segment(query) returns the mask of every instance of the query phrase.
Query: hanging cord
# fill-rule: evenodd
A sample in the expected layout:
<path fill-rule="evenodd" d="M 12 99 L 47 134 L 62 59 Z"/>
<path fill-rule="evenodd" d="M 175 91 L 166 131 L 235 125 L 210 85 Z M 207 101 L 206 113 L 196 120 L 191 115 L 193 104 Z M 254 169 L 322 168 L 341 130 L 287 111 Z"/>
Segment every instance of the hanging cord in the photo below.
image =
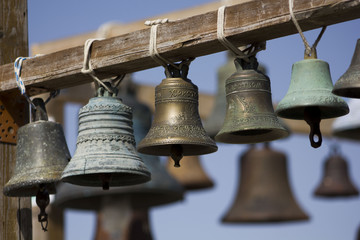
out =
<path fill-rule="evenodd" d="M 34 104 L 26 93 L 26 89 L 21 77 L 22 64 L 24 60 L 26 60 L 33 57 L 19 57 L 15 60 L 14 65 L 14 70 L 16 79 L 16 83 L 21 93 L 26 99 L 33 109 L 37 109 L 36 108 L 35 104 Z"/>
<path fill-rule="evenodd" d="M 158 25 L 166 23 L 170 22 L 169 21 L 169 19 L 159 19 L 151 21 L 146 21 L 144 25 L 151 26 L 150 32 L 149 51 L 150 57 L 156 62 L 160 65 L 161 65 L 165 68 L 166 76 L 171 75 L 169 68 L 169 66 L 171 66 L 176 69 L 181 70 L 180 65 L 174 63 L 165 58 L 160 55 L 157 49 L 157 31 Z"/>
<path fill-rule="evenodd" d="M 320 33 L 314 43 L 313 46 L 310 47 L 310 45 L 302 31 L 302 30 L 297 20 L 293 11 L 293 8 L 294 0 L 289 0 L 289 11 L 293 22 L 303 41 L 305 48 L 305 55 L 310 56 L 314 53 L 316 54 L 316 48 L 322 36 L 326 29 L 326 26 L 323 27 Z"/>
<path fill-rule="evenodd" d="M 61 90 L 53 90 L 55 91 L 51 91 L 49 97 L 45 100 L 45 104 L 46 104 L 52 99 L 59 95 L 60 91 Z"/>
<path fill-rule="evenodd" d="M 250 62 L 249 57 L 254 55 L 258 52 L 265 49 L 266 47 L 266 42 L 253 44 L 251 46 L 242 51 L 238 47 L 234 46 L 229 40 L 228 41 L 224 34 L 225 18 L 225 10 L 226 6 L 222 6 L 218 9 L 217 22 L 217 38 L 225 47 L 236 55 L 236 58 L 243 59 L 247 62 Z"/>
<path fill-rule="evenodd" d="M 98 40 L 102 40 L 104 38 L 98 38 L 94 39 L 90 39 L 86 40 L 84 47 L 84 57 L 83 68 L 81 69 L 81 73 L 90 75 L 93 79 L 97 90 L 99 85 L 100 85 L 106 89 L 106 90 L 112 94 L 114 94 L 112 87 L 107 86 L 104 82 L 97 77 L 93 68 L 92 67 L 90 59 L 91 53 L 91 47 L 93 42 Z M 110 80 L 112 86 L 114 83 L 116 88 L 124 78 L 126 74 L 122 74 Z M 117 82 L 117 83 L 114 82 L 118 81 Z"/>

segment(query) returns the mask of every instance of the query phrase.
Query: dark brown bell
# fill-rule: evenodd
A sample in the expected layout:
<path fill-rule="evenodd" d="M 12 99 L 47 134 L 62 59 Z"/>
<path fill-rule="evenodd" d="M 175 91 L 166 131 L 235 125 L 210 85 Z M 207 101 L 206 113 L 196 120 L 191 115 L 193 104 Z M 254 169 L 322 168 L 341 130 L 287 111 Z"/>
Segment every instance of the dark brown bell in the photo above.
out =
<path fill-rule="evenodd" d="M 261 72 L 257 70 L 258 63 L 255 57 L 251 57 L 251 62 L 247 63 L 242 60 L 236 58 L 235 63 L 238 70 L 226 80 L 226 93 L 227 107 L 226 114 L 223 126 L 219 133 L 215 137 L 216 141 L 227 143 L 254 143 L 270 141 L 286 137 L 289 134 L 287 130 L 280 122 L 274 112 L 271 97 L 270 79 Z"/>
<path fill-rule="evenodd" d="M 321 119 L 333 118 L 345 115 L 350 111 L 345 101 L 339 97 L 331 93 L 333 86 L 330 74 L 329 64 L 326 62 L 316 58 L 316 51 L 314 48 L 311 57 L 305 56 L 304 60 L 294 63 L 292 67 L 291 82 L 287 94 L 278 104 L 276 110 L 277 115 L 284 118 L 299 120 L 305 120 L 311 128 L 309 137 L 312 147 L 316 148 L 321 146 L 322 140 L 320 129 L 320 123 Z"/>
<path fill-rule="evenodd" d="M 338 153 L 335 150 L 330 157 L 325 161 L 324 168 L 324 175 L 322 180 L 320 184 L 317 188 L 315 192 L 315 196 L 326 197 L 336 197 L 351 196 L 355 196 L 359 194 L 358 191 L 353 184 L 350 179 L 348 171 L 348 166 L 346 160 Z"/>
<path fill-rule="evenodd" d="M 198 88 L 190 80 L 179 77 L 165 78 L 161 84 L 156 87 L 155 92 L 155 113 L 152 125 L 146 137 L 138 144 L 138 152 L 145 154 L 163 156 L 171 156 L 175 162 L 175 166 L 179 166 L 180 159 L 184 156 L 208 154 L 217 151 L 217 147 L 215 143 L 206 133 L 202 125 L 198 110 Z"/>
<path fill-rule="evenodd" d="M 55 184 L 60 180 L 61 174 L 70 159 L 70 154 L 66 142 L 62 127 L 59 123 L 48 121 L 44 102 L 41 98 L 37 98 L 32 101 L 37 108 L 32 113 L 33 122 L 32 122 L 18 129 L 16 153 L 16 164 L 14 174 L 4 187 L 3 191 L 6 196 L 19 197 L 32 196 L 36 196 L 40 188 L 45 189 L 50 194 L 56 193 Z"/>
<path fill-rule="evenodd" d="M 241 158 L 241 171 L 238 191 L 235 199 L 232 205 L 222 220 L 224 223 L 249 222 L 276 222 L 283 221 L 306 220 L 308 217 L 299 206 L 292 193 L 288 179 L 287 170 L 286 157 L 283 153 L 275 151 L 268 147 L 261 149 L 257 149 L 252 146 Z"/>
<path fill-rule="evenodd" d="M 105 189 L 109 189 L 110 186 L 121 186 L 137 184 L 146 182 L 150 180 L 150 174 L 146 166 L 137 153 L 135 147 L 135 139 L 133 134 L 132 121 L 132 109 L 125 104 L 113 94 L 101 87 L 97 91 L 98 96 L 90 99 L 89 103 L 80 109 L 79 114 L 79 126 L 76 152 L 62 174 L 62 181 L 68 182 L 73 184 L 87 186 L 101 186 Z"/>
<path fill-rule="evenodd" d="M 358 39 L 357 42 L 354 54 L 350 65 L 348 69 L 339 79 L 335 84 L 333 89 L 332 92 L 337 95 L 345 97 L 354 98 L 360 98 L 360 39 Z"/>
<path fill-rule="evenodd" d="M 187 190 L 198 190 L 210 188 L 214 187 L 214 183 L 205 171 L 201 164 L 199 156 L 187 156 L 182 159 L 182 163 L 181 168 L 174 168 L 172 160 L 170 158 L 168 159 L 167 170 L 175 179 L 179 181 L 182 186 Z"/>

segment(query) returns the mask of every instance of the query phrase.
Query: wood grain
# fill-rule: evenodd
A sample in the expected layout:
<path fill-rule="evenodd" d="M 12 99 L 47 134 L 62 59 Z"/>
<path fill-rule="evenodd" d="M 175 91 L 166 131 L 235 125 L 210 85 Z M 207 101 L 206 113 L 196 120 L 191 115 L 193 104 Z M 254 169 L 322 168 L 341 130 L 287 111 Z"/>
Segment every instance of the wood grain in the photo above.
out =
<path fill-rule="evenodd" d="M 227 7 L 225 25 L 225 35 L 237 46 L 256 42 L 260 42 L 296 33 L 296 29 L 290 19 L 287 0 L 255 0 Z M 161 54 L 172 61 L 178 61 L 190 57 L 196 57 L 215 53 L 226 49 L 216 39 L 216 30 L 217 10 L 161 25 L 158 29 L 158 49 Z M 143 29 L 119 36 L 95 42 L 92 49 L 91 61 L 92 65 L 96 70 L 96 74 L 101 78 L 108 77 L 125 73 L 130 73 L 158 66 L 151 58 L 148 51 L 149 37 L 149 29 Z M 40 92 L 65 88 L 91 82 L 91 78 L 81 73 L 83 58 L 83 47 L 75 47 L 24 61 L 22 75 L 30 95 L 38 94 Z M 304 30 L 308 30 L 328 25 L 355 19 L 360 17 L 360 0 L 298 0 L 295 5 L 294 10 L 297 19 Z M 0 92 L 11 91 L 16 89 L 12 64 L 0 66 Z"/>

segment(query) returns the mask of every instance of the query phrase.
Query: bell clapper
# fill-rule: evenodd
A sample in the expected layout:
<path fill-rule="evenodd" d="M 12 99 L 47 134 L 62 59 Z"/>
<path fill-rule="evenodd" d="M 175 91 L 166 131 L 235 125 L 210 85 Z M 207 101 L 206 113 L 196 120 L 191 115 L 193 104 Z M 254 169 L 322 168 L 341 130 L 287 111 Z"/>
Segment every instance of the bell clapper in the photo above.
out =
<path fill-rule="evenodd" d="M 40 212 L 38 216 L 38 220 L 41 224 L 42 229 L 45 233 L 47 231 L 48 221 L 48 215 L 45 210 L 46 210 L 46 208 L 49 204 L 50 201 L 49 194 L 44 184 L 40 184 L 39 190 L 36 196 L 36 203 L 40 209 Z M 45 225 L 44 227 L 44 223 L 45 221 Z"/>
<path fill-rule="evenodd" d="M 180 167 L 180 160 L 182 159 L 183 155 L 183 150 L 181 145 L 177 144 L 171 146 L 170 155 L 171 157 L 174 161 L 174 167 Z"/>
<path fill-rule="evenodd" d="M 308 124 L 310 127 L 310 133 L 309 137 L 311 144 L 311 145 L 313 148 L 317 148 L 321 146 L 322 142 L 322 137 L 320 129 L 321 113 L 319 108 L 317 107 L 306 107 L 304 110 L 304 119 Z M 315 136 L 317 136 L 317 141 L 315 141 Z"/>
<path fill-rule="evenodd" d="M 104 174 L 99 174 L 99 177 L 102 183 L 102 186 L 103 190 L 109 190 L 109 185 L 111 178 L 111 174 L 109 173 L 102 173 Z"/>

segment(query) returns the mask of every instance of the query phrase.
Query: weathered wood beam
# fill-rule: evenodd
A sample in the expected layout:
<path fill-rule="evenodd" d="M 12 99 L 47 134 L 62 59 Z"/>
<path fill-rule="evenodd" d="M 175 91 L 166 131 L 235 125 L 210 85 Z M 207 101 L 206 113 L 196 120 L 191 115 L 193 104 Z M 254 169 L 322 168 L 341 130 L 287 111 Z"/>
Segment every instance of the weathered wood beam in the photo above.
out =
<path fill-rule="evenodd" d="M 290 19 L 287 0 L 256 0 L 231 6 L 226 9 L 225 34 L 234 44 L 239 46 L 251 43 L 264 41 L 296 33 L 296 29 Z M 158 27 L 158 49 L 161 54 L 172 61 L 178 61 L 190 57 L 196 57 L 214 53 L 225 50 L 216 37 L 217 10 L 164 24 Z M 138 71 L 158 66 L 150 57 L 148 49 L 150 29 L 144 29 L 116 37 L 95 42 L 92 49 L 92 65 L 100 78 Z M 75 47 L 24 61 L 22 75 L 30 95 L 53 89 L 59 89 L 78 85 L 92 81 L 89 77 L 81 73 L 83 58 L 83 47 Z M 360 0 L 297 0 L 294 7 L 294 13 L 304 31 L 353 19 L 360 18 Z M 0 92 L 15 90 L 16 86 L 12 64 L 0 66 Z"/>

